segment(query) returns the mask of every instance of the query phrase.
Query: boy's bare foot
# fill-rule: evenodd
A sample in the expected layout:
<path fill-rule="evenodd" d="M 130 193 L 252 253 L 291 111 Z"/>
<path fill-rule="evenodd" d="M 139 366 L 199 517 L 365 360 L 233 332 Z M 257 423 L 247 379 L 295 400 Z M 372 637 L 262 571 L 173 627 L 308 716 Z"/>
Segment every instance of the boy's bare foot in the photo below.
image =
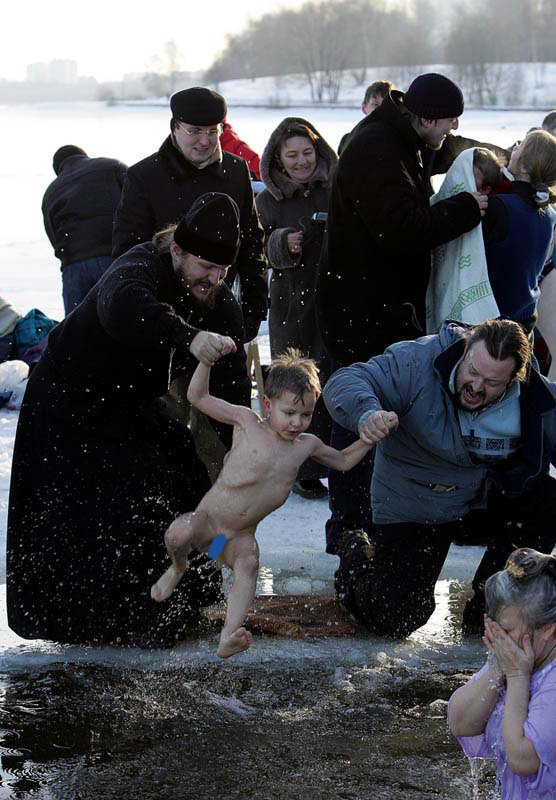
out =
<path fill-rule="evenodd" d="M 184 571 L 178 569 L 172 564 L 151 588 L 151 598 L 157 602 L 162 602 L 170 597 L 183 575 Z"/>
<path fill-rule="evenodd" d="M 217 651 L 217 655 L 222 658 L 227 658 L 237 653 L 245 650 L 249 648 L 252 642 L 252 634 L 243 627 L 241 627 L 236 630 L 228 637 L 224 638 L 221 635 L 219 646 Z"/>

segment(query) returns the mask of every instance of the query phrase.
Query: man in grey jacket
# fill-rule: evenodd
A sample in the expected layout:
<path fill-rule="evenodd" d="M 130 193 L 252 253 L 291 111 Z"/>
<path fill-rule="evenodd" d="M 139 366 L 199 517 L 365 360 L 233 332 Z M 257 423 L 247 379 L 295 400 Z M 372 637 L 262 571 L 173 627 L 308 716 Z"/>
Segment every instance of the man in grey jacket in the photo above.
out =
<path fill-rule="evenodd" d="M 474 594 L 464 610 L 464 627 L 471 631 L 482 624 L 484 580 L 504 565 L 508 554 L 517 547 L 528 546 L 550 553 L 556 540 L 556 481 L 549 475 L 550 463 L 556 463 L 556 385 L 540 375 L 532 365 L 529 341 L 520 326 L 510 320 L 488 320 L 473 328 L 446 322 L 439 334 L 394 344 L 379 356 L 337 371 L 328 382 L 323 397 L 334 420 L 377 446 L 370 501 L 375 525 L 370 533 L 347 531 L 340 547 L 340 567 L 336 575 L 336 589 L 344 605 L 375 634 L 405 637 L 426 622 L 434 610 L 434 587 L 452 540 L 488 545 L 473 581 Z M 398 417 L 398 428 L 391 428 L 392 411 Z"/>

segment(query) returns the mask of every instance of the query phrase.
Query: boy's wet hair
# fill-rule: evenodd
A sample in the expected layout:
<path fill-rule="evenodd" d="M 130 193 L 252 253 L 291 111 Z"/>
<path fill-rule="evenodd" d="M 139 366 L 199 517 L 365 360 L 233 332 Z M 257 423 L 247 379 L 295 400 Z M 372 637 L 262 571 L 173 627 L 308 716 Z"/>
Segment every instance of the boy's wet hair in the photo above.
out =
<path fill-rule="evenodd" d="M 483 177 L 483 188 L 488 187 L 494 188 L 499 182 L 501 175 L 501 165 L 496 155 L 490 150 L 478 147 L 474 149 L 473 156 L 473 165 L 482 171 Z"/>
<path fill-rule="evenodd" d="M 289 347 L 285 352 L 272 360 L 268 374 L 265 381 L 265 394 L 270 399 L 277 399 L 288 391 L 293 394 L 296 402 L 303 400 L 304 393 L 312 393 L 317 399 L 322 392 L 319 376 L 319 370 L 314 360 L 303 356 L 299 350 Z"/>

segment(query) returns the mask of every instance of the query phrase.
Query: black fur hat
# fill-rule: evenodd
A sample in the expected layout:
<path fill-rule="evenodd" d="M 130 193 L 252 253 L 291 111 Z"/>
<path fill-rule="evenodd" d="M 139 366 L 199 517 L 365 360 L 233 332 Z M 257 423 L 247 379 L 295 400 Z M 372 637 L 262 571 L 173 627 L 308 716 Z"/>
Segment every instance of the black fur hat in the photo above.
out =
<path fill-rule="evenodd" d="M 236 259 L 240 243 L 240 218 L 238 205 L 228 194 L 210 192 L 200 196 L 179 222 L 174 233 L 174 240 L 183 250 L 207 261 L 224 266 L 230 266 Z"/>
<path fill-rule="evenodd" d="M 205 87 L 193 87 L 178 92 L 171 96 L 170 105 L 173 118 L 196 126 L 212 126 L 223 122 L 227 113 L 226 101 L 220 94 Z"/>

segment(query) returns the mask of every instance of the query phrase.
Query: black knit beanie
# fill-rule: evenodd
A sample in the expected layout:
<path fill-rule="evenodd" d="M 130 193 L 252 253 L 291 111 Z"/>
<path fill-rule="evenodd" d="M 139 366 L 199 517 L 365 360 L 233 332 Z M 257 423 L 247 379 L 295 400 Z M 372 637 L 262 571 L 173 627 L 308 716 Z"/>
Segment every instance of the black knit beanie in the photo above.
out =
<path fill-rule="evenodd" d="M 419 117 L 431 120 L 459 117 L 463 113 L 464 107 L 463 95 L 459 87 L 447 77 L 436 73 L 428 73 L 419 76 L 413 80 L 404 97 L 405 106 L 413 113 Z"/>
<path fill-rule="evenodd" d="M 239 209 L 234 199 L 224 193 L 210 192 L 199 196 L 189 210 L 181 219 L 174 233 L 174 241 L 186 252 L 218 265 L 229 266 L 235 261 L 240 246 L 240 228 Z"/>
<path fill-rule="evenodd" d="M 196 126 L 209 126 L 216 125 L 224 121 L 227 113 L 226 101 L 220 94 L 204 87 L 194 87 L 177 92 L 171 97 L 170 106 L 173 118 Z"/>
<path fill-rule="evenodd" d="M 74 145 L 66 145 L 61 147 L 54 153 L 53 160 L 53 168 L 56 175 L 59 175 L 63 161 L 72 156 L 77 155 L 87 156 L 86 152 L 82 149 Z"/>

